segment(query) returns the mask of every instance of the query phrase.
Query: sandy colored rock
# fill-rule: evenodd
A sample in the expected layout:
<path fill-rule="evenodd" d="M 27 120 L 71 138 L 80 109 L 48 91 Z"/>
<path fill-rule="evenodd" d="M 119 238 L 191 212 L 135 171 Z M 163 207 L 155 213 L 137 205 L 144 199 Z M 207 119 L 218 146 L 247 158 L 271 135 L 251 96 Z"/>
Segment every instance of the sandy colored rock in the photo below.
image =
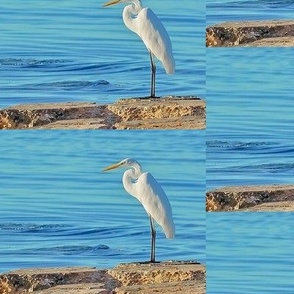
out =
<path fill-rule="evenodd" d="M 11 292 L 12 288 L 8 279 L 7 276 L 3 275 L 4 276 L 0 276 L 0 294 L 7 294 Z"/>
<path fill-rule="evenodd" d="M 248 211 L 294 211 L 294 185 L 268 185 L 264 186 L 244 186 L 226 187 L 206 192 L 206 211 L 233 211 L 237 210 Z"/>
<path fill-rule="evenodd" d="M 244 45 L 246 47 L 294 47 L 294 36 L 290 36 L 292 37 L 284 37 L 268 38 L 255 41 Z"/>
<path fill-rule="evenodd" d="M 39 129 L 157 129 L 205 129 L 205 113 L 206 109 L 204 101 L 196 97 L 163 97 L 161 98 L 138 98 L 122 99 L 112 104 L 106 105 L 99 105 L 95 103 L 81 102 L 56 103 L 44 104 L 30 104 L 18 105 L 0 110 L 0 129 L 24 129 L 28 128 Z"/>
<path fill-rule="evenodd" d="M 59 120 L 37 127 L 33 127 L 36 129 L 78 129 L 84 130 L 87 129 L 92 129 L 90 130 L 97 129 L 107 129 L 111 128 L 111 125 L 106 124 L 104 120 L 105 119 L 93 118 L 81 118 L 79 119 L 71 119 Z"/>
<path fill-rule="evenodd" d="M 88 126 L 93 119 L 99 126 L 99 128 L 110 128 L 118 119 L 103 105 L 98 105 L 94 103 L 82 102 L 67 102 L 69 103 L 29 104 L 18 105 L 4 109 L 0 111 L 0 127 L 4 117 L 6 129 L 45 128 L 51 129 L 58 128 L 58 121 L 60 124 L 60 128 L 69 128 L 72 122 L 74 126 L 79 122 L 82 125 Z"/>
<path fill-rule="evenodd" d="M 294 46 L 294 20 L 274 20 L 270 21 L 251 21 L 229 22 L 219 24 L 207 27 L 206 30 L 206 47 L 219 47 L 242 46 L 254 46 L 289 47 Z"/>
<path fill-rule="evenodd" d="M 38 294 L 86 294 L 101 294 L 112 293 L 107 290 L 108 289 L 103 289 L 103 284 L 95 283 L 85 283 L 87 284 L 79 283 L 81 284 L 65 285 L 55 286 L 55 287 L 37 291 L 32 292 Z"/>
<path fill-rule="evenodd" d="M 158 283 L 175 282 L 193 280 L 205 280 L 205 267 L 199 263 L 191 262 L 180 262 L 170 261 L 172 262 L 148 263 L 144 263 L 122 264 L 108 271 L 109 274 L 118 280 L 124 285 L 141 284 Z"/>
<path fill-rule="evenodd" d="M 205 290 L 206 270 L 204 266 L 198 263 L 192 262 L 160 262 L 162 263 L 149 264 L 151 263 L 143 264 L 123 264 L 118 266 L 113 269 L 108 271 L 109 274 L 122 283 L 120 287 L 116 289 L 116 293 L 123 294 L 128 293 L 132 294 L 141 293 L 185 293 L 204 294 Z"/>
<path fill-rule="evenodd" d="M 241 209 L 241 211 L 245 211 L 264 212 L 268 211 L 275 212 L 293 212 L 294 210 L 294 201 L 281 201 L 277 202 L 272 202 L 259 204 L 252 207 L 251 208 Z"/>
<path fill-rule="evenodd" d="M 100 270 L 95 268 L 83 267 L 53 268 L 41 268 L 17 270 L 0 275 L 0 294 L 20 294 L 25 293 L 48 294 L 61 294 L 65 293 L 76 294 L 90 294 L 127 293 L 131 294 L 144 293 L 158 293 L 158 291 L 165 293 L 184 293 L 205 294 L 205 289 L 206 271 L 204 266 L 198 263 L 189 261 L 187 262 L 163 262 L 154 264 L 146 263 L 122 264 L 110 270 Z"/>
<path fill-rule="evenodd" d="M 172 283 L 139 285 L 131 286 L 122 286 L 116 289 L 116 294 L 156 294 L 160 293 L 173 294 L 178 293 L 178 294 L 182 293 L 189 294 L 205 294 L 206 292 L 204 283 L 197 284 L 196 282 L 192 281 L 183 281 L 180 283 L 176 282 Z"/>
<path fill-rule="evenodd" d="M 197 106 L 205 106 L 203 101 L 194 97 L 165 97 L 160 99 L 156 98 L 151 98 L 123 99 L 119 100 L 113 104 L 107 106 L 107 108 L 112 111 L 116 114 L 120 116 L 124 121 L 131 121 L 135 119 L 165 118 L 169 118 L 185 116 L 190 116 L 203 114 L 203 110 Z"/>
<path fill-rule="evenodd" d="M 122 129 L 134 128 L 134 125 L 141 129 L 189 129 L 205 129 L 205 111 L 206 107 L 204 101 L 196 97 L 188 96 L 190 97 L 177 97 L 169 96 L 171 97 L 155 98 L 138 98 L 122 99 L 113 104 L 109 105 L 108 109 L 121 118 L 121 121 L 115 124 L 115 128 Z"/>
<path fill-rule="evenodd" d="M 70 267 L 68 268 L 45 268 L 25 269 L 9 272 L 1 276 L 0 279 L 5 280 L 8 287 L 9 294 L 16 294 L 32 292 L 40 294 L 41 293 L 47 294 L 50 293 L 67 293 L 64 292 L 66 288 L 71 289 L 71 294 L 84 293 L 82 294 L 102 293 L 106 293 L 119 284 L 108 275 L 106 270 L 98 270 L 94 268 L 82 267 L 78 267 L 74 268 Z M 5 292 L 1 293 L 1 283 L 0 286 L 0 294 L 6 294 Z M 95 288 L 96 292 L 91 291 Z"/>
<path fill-rule="evenodd" d="M 205 120 L 202 119 L 194 116 L 184 116 L 186 117 L 173 118 L 155 119 L 157 118 L 140 120 L 126 121 L 122 121 L 119 123 L 115 124 L 115 128 L 118 129 L 205 129 Z"/>

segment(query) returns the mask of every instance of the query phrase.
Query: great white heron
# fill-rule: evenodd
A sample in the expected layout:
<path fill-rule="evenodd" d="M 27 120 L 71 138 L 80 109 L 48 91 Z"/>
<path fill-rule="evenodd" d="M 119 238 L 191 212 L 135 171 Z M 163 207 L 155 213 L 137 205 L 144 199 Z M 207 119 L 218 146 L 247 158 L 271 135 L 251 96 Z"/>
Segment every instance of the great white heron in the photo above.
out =
<path fill-rule="evenodd" d="M 171 206 L 165 192 L 153 176 L 148 172 L 143 172 L 140 164 L 134 159 L 127 158 L 119 162 L 111 165 L 103 169 L 104 172 L 107 171 L 122 167 L 131 168 L 124 172 L 122 180 L 125 190 L 131 195 L 140 201 L 150 218 L 151 234 L 151 257 L 150 262 L 155 263 L 155 243 L 156 233 L 154 221 L 156 221 L 162 228 L 165 234 L 166 238 L 174 238 L 175 234 L 175 228 L 173 220 Z"/>
<path fill-rule="evenodd" d="M 151 93 L 150 97 L 155 98 L 155 78 L 156 70 L 155 57 L 160 60 L 167 74 L 173 74 L 175 71 L 175 63 L 172 50 L 172 45 L 168 34 L 165 28 L 161 22 L 150 8 L 143 8 L 140 0 L 112 0 L 102 5 L 105 7 L 120 3 L 131 3 L 123 9 L 123 20 L 126 27 L 137 34 L 141 38 L 150 54 L 151 70 Z"/>

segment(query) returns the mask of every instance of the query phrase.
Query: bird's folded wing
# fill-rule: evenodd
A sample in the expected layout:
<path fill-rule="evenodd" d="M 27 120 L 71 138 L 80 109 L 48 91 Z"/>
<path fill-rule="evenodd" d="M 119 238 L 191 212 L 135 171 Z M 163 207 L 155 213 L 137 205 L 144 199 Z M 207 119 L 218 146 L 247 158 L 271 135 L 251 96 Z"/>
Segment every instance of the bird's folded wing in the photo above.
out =
<path fill-rule="evenodd" d="M 174 222 L 173 222 L 171 206 L 167 197 L 163 189 L 156 180 L 151 174 L 147 172 L 142 174 L 139 178 L 137 184 L 138 192 L 137 190 L 138 199 L 142 204 L 148 214 L 150 214 L 155 221 L 162 227 L 165 234 L 167 238 L 173 238 L 175 233 Z"/>

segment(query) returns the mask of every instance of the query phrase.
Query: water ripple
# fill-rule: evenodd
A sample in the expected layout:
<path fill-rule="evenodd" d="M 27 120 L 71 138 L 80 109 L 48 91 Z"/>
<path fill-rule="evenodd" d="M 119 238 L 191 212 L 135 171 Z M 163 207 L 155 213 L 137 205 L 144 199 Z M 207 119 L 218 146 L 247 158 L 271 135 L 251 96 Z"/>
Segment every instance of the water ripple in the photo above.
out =
<path fill-rule="evenodd" d="M 293 0 L 258 0 L 257 2 L 261 4 L 262 5 L 272 8 L 279 8 L 284 7 L 293 6 L 294 4 Z"/>
<path fill-rule="evenodd" d="M 239 150 L 251 148 L 255 148 L 259 147 L 261 148 L 265 146 L 269 146 L 273 145 L 273 143 L 260 141 L 252 142 L 232 141 L 228 141 L 215 140 L 211 141 L 208 141 L 207 143 L 207 147 L 210 148 L 224 148 L 228 149 Z"/>
<path fill-rule="evenodd" d="M 258 8 L 261 6 L 265 6 L 269 8 L 282 8 L 294 5 L 293 0 L 249 0 L 247 1 L 228 1 L 224 3 L 218 3 L 220 2 L 210 4 L 210 8 L 211 6 L 218 7 L 228 7 L 235 8 L 244 9 L 244 7 L 251 8 Z"/>
<path fill-rule="evenodd" d="M 54 66 L 66 63 L 68 63 L 68 61 L 67 60 L 57 59 L 46 59 L 42 60 L 32 59 L 25 59 L 7 58 L 3 58 L 5 59 L 0 59 L 0 66 L 6 66 L 25 67 L 30 67 L 28 68 L 35 67 L 46 66 L 46 67 L 54 65 L 52 66 Z"/>
<path fill-rule="evenodd" d="M 106 245 L 101 244 L 99 245 L 93 246 L 77 245 L 73 246 L 73 245 L 58 246 L 54 247 L 49 247 L 29 249 L 25 250 L 28 253 L 32 252 L 38 254 L 42 254 L 59 253 L 65 255 L 85 254 L 89 255 L 90 254 L 96 253 L 102 250 L 108 250 L 111 248 L 110 247 Z"/>
<path fill-rule="evenodd" d="M 56 224 L 41 224 L 41 225 L 30 223 L 0 223 L 0 230 L 7 231 L 25 231 L 29 232 L 36 231 L 43 231 L 54 230 L 54 231 L 58 229 L 67 227 L 66 225 Z"/>
<path fill-rule="evenodd" d="M 32 88 L 39 89 L 47 89 L 45 90 L 52 89 L 59 89 L 67 91 L 77 90 L 84 89 L 88 89 L 95 88 L 108 85 L 110 84 L 108 81 L 104 80 L 93 81 L 70 81 L 54 82 L 46 83 L 30 84 L 24 85 L 21 87 L 28 89 Z"/>
<path fill-rule="evenodd" d="M 248 170 L 255 171 L 253 170 L 260 171 L 264 171 L 272 173 L 278 173 L 290 171 L 294 170 L 294 163 L 273 163 L 269 164 L 251 165 L 244 166 L 242 167 L 238 167 L 239 169 Z"/>

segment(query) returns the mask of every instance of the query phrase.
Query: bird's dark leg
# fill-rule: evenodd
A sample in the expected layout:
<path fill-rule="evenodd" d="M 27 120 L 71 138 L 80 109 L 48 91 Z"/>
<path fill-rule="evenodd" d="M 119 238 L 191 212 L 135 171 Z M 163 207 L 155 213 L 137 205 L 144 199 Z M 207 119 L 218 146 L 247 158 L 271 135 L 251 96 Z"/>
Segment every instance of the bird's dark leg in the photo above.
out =
<path fill-rule="evenodd" d="M 155 98 L 155 79 L 156 69 L 156 65 L 155 63 L 153 54 L 149 50 L 150 55 L 151 69 L 151 98 Z"/>
<path fill-rule="evenodd" d="M 151 258 L 150 262 L 153 263 L 155 263 L 155 245 L 156 231 L 154 226 L 154 222 L 152 217 L 150 216 L 149 215 L 150 219 L 151 233 Z"/>

